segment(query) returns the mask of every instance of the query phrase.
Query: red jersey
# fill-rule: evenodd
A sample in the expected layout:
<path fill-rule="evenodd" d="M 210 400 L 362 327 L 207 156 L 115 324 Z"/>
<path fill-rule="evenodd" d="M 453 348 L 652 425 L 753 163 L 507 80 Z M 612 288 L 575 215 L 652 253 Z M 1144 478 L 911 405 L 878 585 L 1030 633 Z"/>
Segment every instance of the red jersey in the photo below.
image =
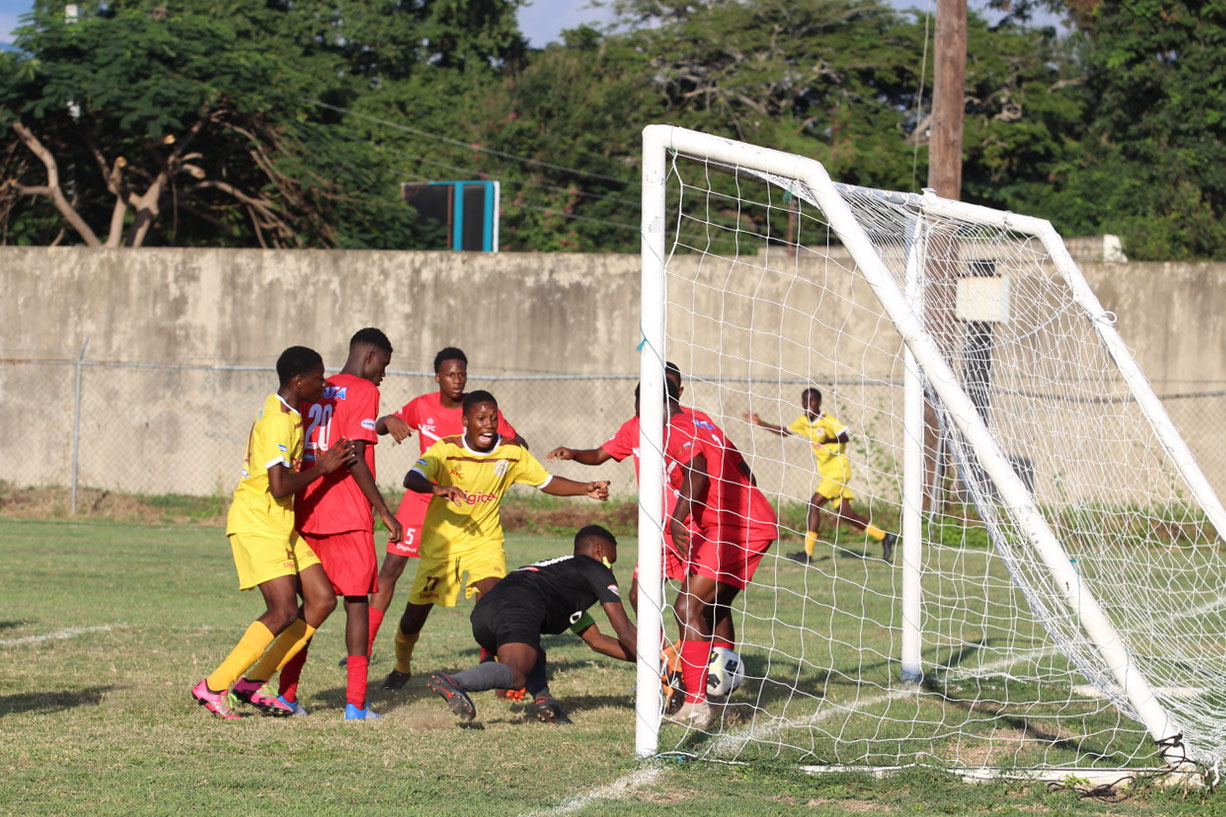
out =
<path fill-rule="evenodd" d="M 374 446 L 377 442 L 376 422 L 378 417 L 380 392 L 372 382 L 355 375 L 341 373 L 329 378 L 323 397 L 318 403 L 303 403 L 301 412 L 306 422 L 304 469 L 314 464 L 318 451 L 327 451 L 330 442 L 342 438 L 366 442 L 364 459 L 373 478 L 375 474 Z M 309 485 L 297 494 L 295 505 L 297 524 L 300 531 L 318 536 L 353 531 L 373 530 L 372 505 L 347 469 L 338 469 Z"/>
<path fill-rule="evenodd" d="M 704 415 L 681 413 L 670 418 L 669 451 L 675 464 L 669 464 L 669 479 L 674 488 L 680 488 L 683 470 L 675 465 L 685 465 L 700 453 L 704 455 L 709 486 L 705 497 L 695 498 L 695 515 L 706 537 L 715 542 L 738 542 L 748 540 L 772 540 L 778 537 L 777 521 L 773 508 L 765 496 L 749 479 L 749 470 L 741 453 L 718 426 Z"/>
<path fill-rule="evenodd" d="M 604 450 L 617 462 L 621 462 L 628 456 L 633 456 L 637 481 L 640 463 L 639 450 L 640 435 L 639 418 L 635 416 L 624 422 L 610 438 L 599 446 Z M 688 453 L 692 443 L 693 434 L 678 436 L 666 433 L 666 463 L 683 456 L 683 462 L 688 462 L 693 455 Z M 683 408 L 681 413 L 685 416 L 706 418 L 705 414 L 688 410 Z"/>
<path fill-rule="evenodd" d="M 418 432 L 420 454 L 424 454 L 434 443 L 446 437 L 463 436 L 462 406 L 458 405 L 453 408 L 447 408 L 442 405 L 442 396 L 438 391 L 417 396 L 392 415 L 401 419 Z M 503 438 L 509 441 L 517 436 L 516 429 L 506 420 L 500 409 L 498 431 Z"/>

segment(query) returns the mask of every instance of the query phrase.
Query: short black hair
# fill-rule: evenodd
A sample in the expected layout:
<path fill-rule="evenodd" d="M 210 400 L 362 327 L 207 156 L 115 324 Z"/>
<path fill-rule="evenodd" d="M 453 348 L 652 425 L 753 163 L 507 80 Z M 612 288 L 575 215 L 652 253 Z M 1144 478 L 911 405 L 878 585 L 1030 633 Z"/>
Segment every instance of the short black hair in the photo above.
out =
<path fill-rule="evenodd" d="M 372 346 L 390 355 L 393 351 L 392 345 L 384 332 L 377 328 L 372 327 L 368 327 L 360 330 L 353 335 L 350 341 L 350 348 L 362 344 Z"/>
<path fill-rule="evenodd" d="M 666 378 L 665 383 L 666 397 L 672 401 L 679 401 L 680 389 L 679 385 L 675 383 L 671 380 Z M 636 402 L 641 399 L 641 385 L 636 385 L 634 393 Z"/>
<path fill-rule="evenodd" d="M 283 351 L 277 361 L 276 365 L 280 386 L 286 386 L 293 377 L 307 374 L 323 366 L 323 360 L 319 353 L 312 349 L 302 346 L 291 346 Z"/>
<path fill-rule="evenodd" d="M 493 403 L 497 408 L 497 400 L 490 392 L 483 390 L 477 390 L 466 394 L 465 395 L 462 402 L 462 412 L 467 413 L 471 407 L 481 403 L 488 402 Z"/>
<path fill-rule="evenodd" d="M 681 372 L 678 366 L 673 362 L 667 360 L 665 367 L 665 377 L 669 378 L 670 375 L 676 379 L 679 383 L 682 378 Z"/>
<path fill-rule="evenodd" d="M 581 542 L 586 539 L 593 537 L 602 538 L 614 546 L 617 547 L 617 541 L 613 534 L 603 526 L 596 524 L 590 524 L 580 529 L 576 534 L 574 538 L 574 545 L 577 549 Z"/>
<path fill-rule="evenodd" d="M 437 353 L 434 359 L 433 365 L 433 369 L 436 375 L 439 371 L 442 363 L 448 360 L 458 360 L 463 362 L 467 366 L 468 360 L 464 352 L 458 348 L 449 346 L 444 348 Z"/>
<path fill-rule="evenodd" d="M 819 401 L 822 399 L 822 392 L 817 387 L 806 387 L 802 392 L 802 400 L 804 400 L 811 394 L 815 394 Z"/>

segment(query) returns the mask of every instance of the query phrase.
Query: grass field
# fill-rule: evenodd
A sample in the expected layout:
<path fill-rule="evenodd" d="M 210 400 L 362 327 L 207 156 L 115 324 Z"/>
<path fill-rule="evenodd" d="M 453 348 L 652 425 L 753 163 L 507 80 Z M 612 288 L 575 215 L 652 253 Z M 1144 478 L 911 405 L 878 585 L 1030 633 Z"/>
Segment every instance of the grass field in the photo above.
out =
<path fill-rule="evenodd" d="M 0 815 L 121 814 L 513 815 L 526 814 L 844 815 L 869 811 L 904 814 L 1221 814 L 1226 808 L 1213 793 L 1140 786 L 1123 802 L 1108 804 L 1034 783 L 963 784 L 942 773 L 918 768 L 880 779 L 854 774 L 809 776 L 784 759 L 751 764 L 633 758 L 632 667 L 595 656 L 571 635 L 547 638 L 554 690 L 576 722 L 574 727 L 552 727 L 532 721 L 525 706 L 477 695 L 479 728 L 459 728 L 448 709 L 420 683 L 424 670 L 468 666 L 477 656 L 467 628 L 467 607 L 435 613 L 417 650 L 417 677 L 399 694 L 377 690 L 377 681 L 390 667 L 390 633 L 381 634 L 372 666 L 372 706 L 385 717 L 374 723 L 343 722 L 344 674 L 335 664 L 343 651 L 339 616 L 322 629 L 302 679 L 302 698 L 312 717 L 277 720 L 254 716 L 229 724 L 211 719 L 189 699 L 188 688 L 213 667 L 262 608 L 257 595 L 237 593 L 229 551 L 220 528 L 200 525 L 137 525 L 105 521 L 0 519 Z M 566 537 L 519 535 L 507 544 L 511 560 L 520 563 L 569 550 Z M 872 581 L 892 581 L 885 566 L 852 559 L 843 570 L 865 571 Z M 688 748 L 677 727 L 665 727 L 665 739 Z M 617 573 L 626 582 L 631 565 L 619 562 Z M 799 570 L 782 583 L 804 582 Z M 741 619 L 749 635 L 761 626 Z"/>

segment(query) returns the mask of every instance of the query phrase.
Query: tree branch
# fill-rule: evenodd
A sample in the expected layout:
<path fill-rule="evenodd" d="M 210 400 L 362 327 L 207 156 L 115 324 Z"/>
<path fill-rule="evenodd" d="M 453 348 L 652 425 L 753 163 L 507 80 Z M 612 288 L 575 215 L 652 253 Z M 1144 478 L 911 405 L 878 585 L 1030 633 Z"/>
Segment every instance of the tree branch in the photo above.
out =
<path fill-rule="evenodd" d="M 95 233 L 66 199 L 60 186 L 57 164 L 53 155 L 29 129 L 19 119 L 11 124 L 23 143 L 45 165 L 48 182 L 44 189 L 28 188 L 49 197 L 56 208 L 68 223 L 81 237 L 87 246 L 98 247 L 102 245 Z"/>

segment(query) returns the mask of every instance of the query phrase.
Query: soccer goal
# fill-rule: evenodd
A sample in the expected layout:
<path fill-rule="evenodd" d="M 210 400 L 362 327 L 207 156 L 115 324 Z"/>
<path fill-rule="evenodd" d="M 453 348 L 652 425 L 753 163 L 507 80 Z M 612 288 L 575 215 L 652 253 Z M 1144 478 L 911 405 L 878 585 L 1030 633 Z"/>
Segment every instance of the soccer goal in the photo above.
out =
<path fill-rule="evenodd" d="M 748 761 L 785 758 L 813 766 L 882 768 L 929 764 L 964 770 L 1149 770 L 1215 768 L 1226 756 L 1226 563 L 1217 531 L 1226 530 L 1226 512 L 1104 310 L 1049 222 L 936 197 L 836 184 L 817 161 L 687 130 L 654 124 L 644 130 L 642 222 L 642 352 L 639 649 L 636 750 L 642 756 L 678 752 L 709 759 Z M 706 412 L 741 450 L 779 514 L 781 535 L 732 607 L 745 678 L 705 729 L 673 723 L 662 712 L 657 646 L 676 637 L 673 609 L 677 591 L 660 576 L 664 361 L 676 362 L 684 375 L 682 403 Z M 886 563 L 879 542 L 823 506 L 814 553 L 805 561 L 786 557 L 804 546 L 809 502 L 820 480 L 811 441 L 749 423 L 751 414 L 782 429 L 801 415 L 801 392 L 820 389 L 821 411 L 848 427 L 853 511 L 899 537 L 898 553 Z"/>

